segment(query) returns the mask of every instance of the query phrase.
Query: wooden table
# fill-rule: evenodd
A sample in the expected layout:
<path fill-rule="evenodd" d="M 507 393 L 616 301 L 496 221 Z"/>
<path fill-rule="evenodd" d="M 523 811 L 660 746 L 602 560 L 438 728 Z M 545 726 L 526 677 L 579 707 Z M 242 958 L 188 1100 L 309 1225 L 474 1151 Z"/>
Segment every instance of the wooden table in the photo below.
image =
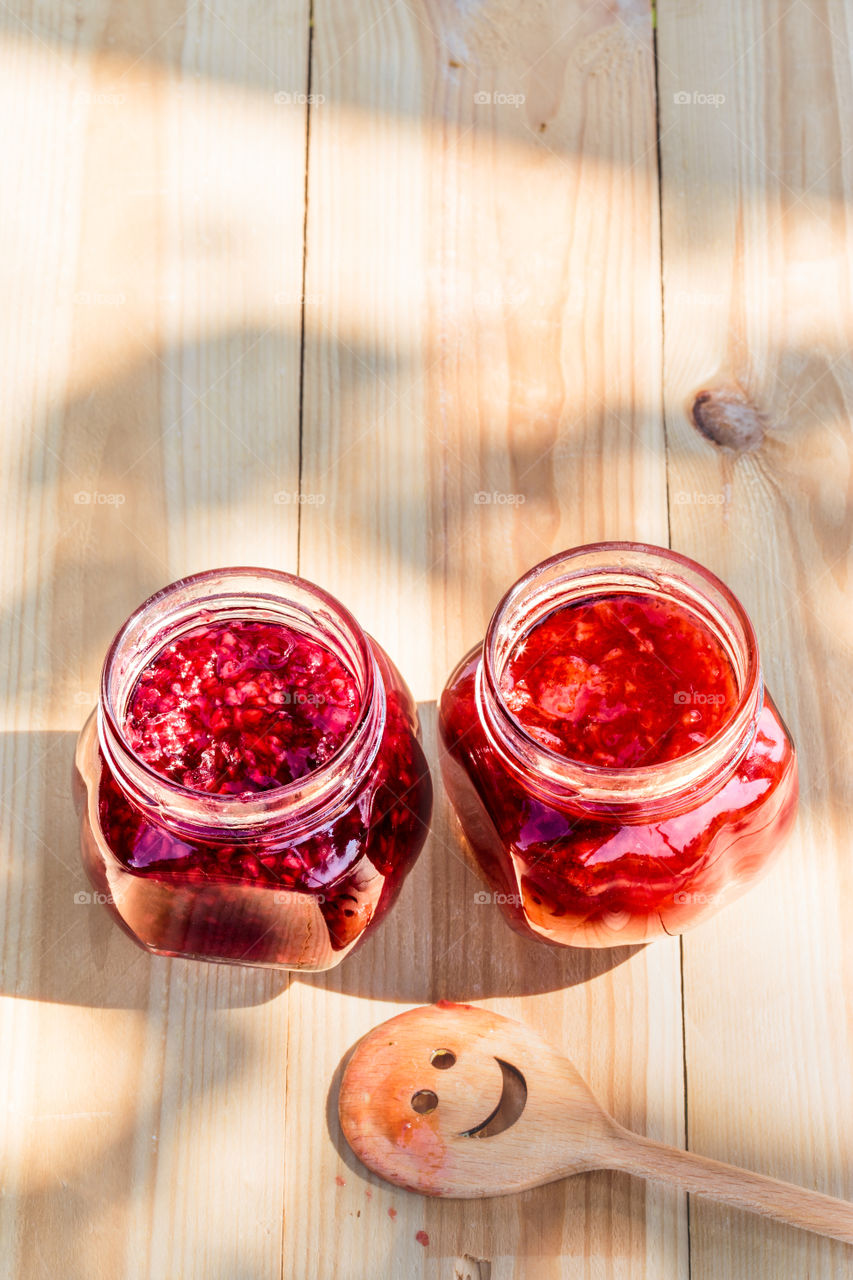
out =
<path fill-rule="evenodd" d="M 853 1254 L 843 1246 L 603 1173 L 481 1205 L 429 1202 L 378 1183 L 347 1158 L 333 1116 L 340 1058 L 365 1030 L 403 1008 L 439 997 L 466 998 L 520 1018 L 567 1050 L 619 1120 L 655 1137 L 837 1195 L 853 1196 L 853 1006 L 850 659 L 853 275 L 853 0 L 657 0 L 656 28 L 647 0 L 293 0 L 248 4 L 233 0 L 10 0 L 0 8 L 3 505 L 3 782 L 0 917 L 0 1276 L 171 1280 L 578 1279 L 813 1280 L 853 1276 Z M 86 895 L 69 789 L 74 736 L 92 703 L 107 641 L 137 602 L 173 578 L 215 565 L 257 563 L 298 571 L 339 595 L 398 661 L 421 704 L 427 746 L 435 759 L 435 700 L 454 661 L 479 637 L 500 594 L 528 566 L 561 548 L 606 537 L 670 544 L 719 572 L 746 604 L 758 628 L 767 678 L 800 747 L 803 803 L 795 839 L 758 890 L 694 933 L 632 953 L 562 953 L 520 940 L 475 894 L 440 787 L 431 838 L 396 910 L 372 942 L 334 973 L 311 977 L 149 958 Z"/>

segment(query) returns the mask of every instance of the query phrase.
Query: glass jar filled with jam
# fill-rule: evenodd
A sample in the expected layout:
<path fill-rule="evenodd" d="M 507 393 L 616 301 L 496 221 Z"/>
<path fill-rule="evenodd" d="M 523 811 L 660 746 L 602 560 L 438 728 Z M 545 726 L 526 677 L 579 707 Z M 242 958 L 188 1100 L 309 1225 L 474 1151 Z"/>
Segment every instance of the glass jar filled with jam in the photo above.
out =
<path fill-rule="evenodd" d="M 143 604 L 120 629 L 105 659 L 98 707 L 81 732 L 75 757 L 83 861 L 93 885 L 123 928 L 144 948 L 160 954 L 291 969 L 324 970 L 337 964 L 389 909 L 426 838 L 433 794 L 411 694 L 390 659 L 337 600 L 304 579 L 269 570 L 234 568 L 199 574 L 171 584 Z"/>
<path fill-rule="evenodd" d="M 613 542 L 572 549 L 536 566 L 508 591 L 493 615 L 485 638 L 457 665 L 441 697 L 439 721 L 444 781 L 478 868 L 513 926 L 526 935 L 567 946 L 598 947 L 633 944 L 685 930 L 739 895 L 766 868 L 793 825 L 798 794 L 795 746 L 763 682 L 755 632 L 741 604 L 715 575 L 676 552 L 641 544 Z"/>

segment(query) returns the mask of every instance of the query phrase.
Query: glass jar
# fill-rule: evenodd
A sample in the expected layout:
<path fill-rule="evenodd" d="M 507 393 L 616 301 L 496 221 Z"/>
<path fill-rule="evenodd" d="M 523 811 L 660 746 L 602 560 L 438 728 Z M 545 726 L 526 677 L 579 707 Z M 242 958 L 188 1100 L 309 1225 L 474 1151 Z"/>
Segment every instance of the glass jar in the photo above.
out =
<path fill-rule="evenodd" d="M 97 708 L 81 731 L 76 751 L 76 778 L 83 863 L 94 888 L 122 927 L 144 948 L 160 954 L 234 963 L 316 971 L 334 967 L 387 912 L 425 841 L 431 812 L 432 790 L 428 767 L 419 742 L 416 709 L 405 682 L 384 652 L 333 597 L 304 579 L 269 570 L 236 568 L 205 572 L 173 583 L 147 600 L 120 629 L 105 659 Z M 251 794 L 222 795 L 193 790 L 152 769 L 131 746 L 124 727 L 128 706 L 141 672 L 166 645 L 202 624 L 257 622 L 283 625 L 325 646 L 355 679 L 359 696 L 355 725 L 331 759 L 294 781 Z"/>
<path fill-rule="evenodd" d="M 600 947 L 639 943 L 687 929 L 739 895 L 766 868 L 793 824 L 799 790 L 793 741 L 763 684 L 755 633 L 745 611 L 725 585 L 706 569 L 673 551 L 640 544 L 613 541 L 562 552 L 532 569 L 506 593 L 491 619 L 484 642 L 467 654 L 452 673 L 440 701 L 439 725 L 442 775 L 475 862 L 510 923 L 523 934 L 563 946 Z M 509 709 L 501 693 L 501 676 L 515 646 L 543 619 L 570 602 L 619 594 L 647 596 L 686 610 L 716 637 L 730 661 L 736 684 L 735 704 L 716 735 L 681 757 L 641 767 L 611 768 L 568 758 L 531 737 Z"/>

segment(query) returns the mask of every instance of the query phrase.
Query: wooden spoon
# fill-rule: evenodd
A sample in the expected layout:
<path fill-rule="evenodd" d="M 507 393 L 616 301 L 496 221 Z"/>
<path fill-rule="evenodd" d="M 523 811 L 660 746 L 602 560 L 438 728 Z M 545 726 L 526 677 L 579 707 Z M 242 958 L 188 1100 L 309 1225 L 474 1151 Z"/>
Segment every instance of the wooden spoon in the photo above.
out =
<path fill-rule="evenodd" d="M 604 1167 L 678 1185 L 685 1190 L 853 1244 L 853 1204 L 646 1139 L 620 1126 L 599 1104 L 574 1066 L 524 1025 L 480 1008 L 443 1002 L 405 1012 L 374 1029 L 358 1045 L 344 1072 L 339 1099 L 340 1120 L 346 1139 L 361 1162 L 384 1179 L 425 1195 L 463 1198 L 510 1194 L 582 1171 Z"/>

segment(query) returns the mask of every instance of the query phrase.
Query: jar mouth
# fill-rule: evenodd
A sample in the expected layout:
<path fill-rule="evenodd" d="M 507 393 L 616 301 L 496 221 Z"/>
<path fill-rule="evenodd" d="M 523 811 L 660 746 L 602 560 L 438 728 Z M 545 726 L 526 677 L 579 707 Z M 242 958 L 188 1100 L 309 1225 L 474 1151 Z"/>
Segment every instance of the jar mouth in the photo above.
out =
<path fill-rule="evenodd" d="M 287 829 L 305 826 L 331 803 L 336 811 L 345 806 L 355 783 L 377 754 L 385 718 L 385 693 L 370 641 L 351 613 L 329 593 L 303 578 L 277 570 L 239 566 L 202 572 L 179 579 L 150 596 L 131 614 L 112 641 L 102 668 L 98 714 L 98 733 L 102 752 L 121 784 L 140 808 L 153 811 L 167 824 L 214 839 L 217 829 L 225 829 L 229 839 L 240 829 L 273 824 Z M 260 792 L 221 794 L 195 790 L 158 772 L 132 749 L 123 728 L 129 700 L 144 667 L 163 646 L 200 623 L 227 620 L 277 621 L 317 638 L 327 645 L 352 674 L 358 686 L 360 701 L 357 721 L 337 751 L 321 765 L 300 778 Z"/>
<path fill-rule="evenodd" d="M 744 754 L 751 740 L 763 696 L 757 641 L 752 624 L 741 603 L 718 577 L 693 560 L 674 551 L 650 544 L 612 541 L 585 545 L 558 553 L 532 568 L 508 590 L 494 611 L 487 630 L 477 682 L 477 698 L 494 746 L 540 776 L 545 789 L 557 793 L 569 788 L 604 803 L 650 799 L 697 787 Z M 619 593 L 662 595 L 687 608 L 707 625 L 723 646 L 735 672 L 739 698 L 724 725 L 706 743 L 675 759 L 628 768 L 612 768 L 570 758 L 540 743 L 528 733 L 507 706 L 500 689 L 501 675 L 515 643 L 535 625 L 559 606 L 585 597 Z"/>

